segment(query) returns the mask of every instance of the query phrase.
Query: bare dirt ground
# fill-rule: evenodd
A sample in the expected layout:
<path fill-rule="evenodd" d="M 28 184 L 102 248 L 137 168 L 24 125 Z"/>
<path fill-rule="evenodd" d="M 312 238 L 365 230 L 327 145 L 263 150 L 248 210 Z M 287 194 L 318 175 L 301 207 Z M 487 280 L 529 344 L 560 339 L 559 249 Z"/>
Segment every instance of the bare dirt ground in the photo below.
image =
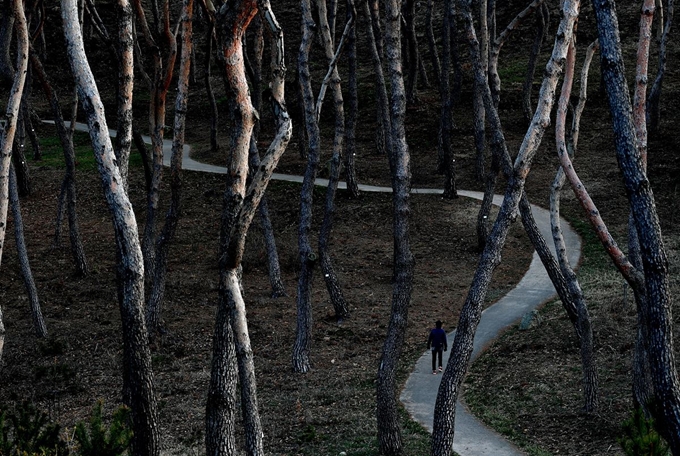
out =
<path fill-rule="evenodd" d="M 244 266 L 244 286 L 257 372 L 259 396 L 267 453 L 285 455 L 376 454 L 374 378 L 390 310 L 392 263 L 390 195 L 366 194 L 356 201 L 339 194 L 331 252 L 353 315 L 341 325 L 335 323 L 322 279 L 317 275 L 314 285 L 314 319 L 313 370 L 304 376 L 291 374 L 290 353 L 294 337 L 299 185 L 272 182 L 268 195 L 288 297 L 270 299 L 263 245 L 256 224 L 251 231 Z M 51 338 L 43 341 L 34 338 L 11 235 L 5 245 L 0 294 L 8 334 L 0 377 L 0 406 L 8 408 L 23 400 L 34 401 L 70 431 L 76 421 L 87 417 L 96 400 L 103 399 L 108 412 L 120 403 L 121 369 L 120 323 L 114 285 L 114 251 L 110 218 L 87 149 L 81 155 L 78 177 L 81 228 L 92 272 L 87 278 L 74 278 L 66 235 L 60 248 L 52 247 L 57 198 L 63 174 L 58 147 L 45 151 L 45 162 L 31 163 L 34 194 L 21 200 L 29 252 Z M 618 454 L 619 425 L 630 411 L 630 363 L 634 308 L 629 295 L 624 306 L 622 282 L 587 234 L 582 278 L 593 314 L 602 386 L 601 413 L 593 418 L 580 414 L 578 349 L 570 325 L 557 303 L 546 305 L 539 328 L 526 332 L 512 331 L 473 367 L 467 383 L 467 399 L 484 418 L 536 454 Z M 169 265 L 169 281 L 163 319 L 166 334 L 152 346 L 164 448 L 168 454 L 202 454 L 205 401 L 209 372 L 218 275 L 216 255 L 223 177 L 186 172 L 183 211 Z M 411 243 L 417 261 L 413 300 L 399 382 L 403 382 L 424 346 L 429 327 L 440 317 L 447 329 L 453 329 L 477 260 L 475 231 L 476 203 L 465 199 L 446 201 L 428 194 L 411 198 Z M 597 94 L 597 63 L 591 71 L 591 99 L 584 115 L 577 167 L 605 217 L 619 235 L 625 231 L 627 208 L 614 156 L 605 98 Z M 677 99 L 678 68 L 671 63 L 665 89 L 664 121 L 658 134 L 650 139 L 650 175 L 674 266 L 673 282 L 677 292 L 678 204 L 677 116 L 670 100 Z M 441 187 L 441 177 L 435 174 L 439 98 L 435 88 L 420 88 L 420 103 L 408 109 L 407 119 L 414 187 Z M 504 89 L 500 108 L 511 152 L 515 153 L 525 129 L 518 109 L 524 61 L 533 35 L 528 25 L 504 48 L 500 63 Z M 357 167 L 360 182 L 389 185 L 387 161 L 375 153 L 373 143 L 374 113 L 371 71 L 360 74 L 361 127 L 358 133 Z M 531 250 L 518 222 L 509 238 L 487 299 L 491 302 L 516 284 L 529 263 Z M 480 189 L 475 179 L 469 89 L 464 89 L 456 117 L 455 141 L 459 188 Z M 197 158 L 224 165 L 227 153 L 209 154 L 205 92 L 198 86 L 191 95 L 187 142 L 194 144 Z M 549 132 L 526 185 L 533 203 L 547 205 L 548 184 L 555 170 L 554 140 Z M 286 3 L 278 17 L 288 32 L 288 67 L 294 69 L 299 22 L 297 5 Z M 406 454 L 416 456 L 428 453 L 428 434 L 403 416 Z M 131 192 L 141 228 L 144 222 L 144 195 L 141 165 L 133 166 Z M 301 175 L 305 165 L 293 140 L 277 171 Z M 139 128 L 144 130 L 148 96 L 140 83 L 135 107 Z M 332 138 L 332 117 L 324 116 L 322 177 Z M 563 211 L 585 233 L 579 210 L 567 191 Z M 621 25 L 628 50 L 636 35 L 634 15 L 629 11 Z M 103 65 L 95 68 L 105 89 L 113 87 L 112 72 Z M 590 20 L 583 19 L 579 40 L 585 46 L 594 36 Z M 499 13 L 499 26 L 523 6 L 515 0 Z M 315 193 L 315 223 L 321 222 L 323 188 Z M 261 147 L 266 147 L 268 114 L 264 113 Z M 293 92 L 294 70 L 290 70 L 288 94 Z M 54 135 L 50 129 L 40 128 L 42 139 Z M 228 134 L 223 127 L 221 141 L 226 151 Z M 60 63 L 59 51 L 51 59 L 53 68 Z"/>

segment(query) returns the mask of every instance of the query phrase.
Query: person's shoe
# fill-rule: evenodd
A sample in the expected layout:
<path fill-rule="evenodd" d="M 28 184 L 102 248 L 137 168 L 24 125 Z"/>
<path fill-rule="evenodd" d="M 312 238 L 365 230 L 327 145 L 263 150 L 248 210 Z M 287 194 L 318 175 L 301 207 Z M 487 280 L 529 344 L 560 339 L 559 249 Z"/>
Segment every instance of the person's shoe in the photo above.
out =
<path fill-rule="evenodd" d="M 434 369 L 432 372 L 433 375 L 436 375 L 437 373 L 436 369 L 435 371 Z"/>
<path fill-rule="evenodd" d="M 442 367 L 441 365 L 438 369 L 439 372 L 442 372 Z"/>

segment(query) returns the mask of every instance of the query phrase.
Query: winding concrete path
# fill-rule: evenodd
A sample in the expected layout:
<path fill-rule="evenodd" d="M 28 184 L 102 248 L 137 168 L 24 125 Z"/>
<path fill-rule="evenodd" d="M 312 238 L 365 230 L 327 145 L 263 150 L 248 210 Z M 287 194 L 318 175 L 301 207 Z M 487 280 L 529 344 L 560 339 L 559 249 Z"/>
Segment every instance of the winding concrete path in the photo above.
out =
<path fill-rule="evenodd" d="M 534 252 L 532 261 L 528 270 L 517 286 L 505 296 L 484 311 L 476 333 L 472 357 L 473 361 L 506 330 L 521 319 L 523 315 L 556 296 L 555 290 L 536 252 Z M 523 454 L 518 448 L 474 417 L 460 400 L 457 404 L 454 446 L 454 451 L 461 456 L 514 456 Z M 402 391 L 400 399 L 413 418 L 432 432 L 434 408 L 441 375 L 432 375 L 430 353 L 426 351 L 418 360 Z M 185 144 L 183 151 L 183 169 L 187 170 L 219 174 L 226 174 L 226 168 L 198 162 L 190 158 L 191 147 Z M 568 223 L 562 218 L 562 228 L 572 264 L 576 265 L 580 258 L 581 240 Z M 552 248 L 549 211 L 532 205 L 533 215 L 540 230 Z M 275 173 L 271 177 L 275 180 L 301 183 L 304 177 Z M 392 193 L 391 187 L 359 185 L 360 191 L 371 192 Z M 414 188 L 412 194 L 443 194 L 443 189 Z M 171 140 L 164 140 L 164 165 L 170 165 Z M 459 190 L 458 195 L 481 200 L 484 195 L 480 192 Z M 316 185 L 327 186 L 329 180 L 316 178 Z M 77 123 L 76 130 L 87 131 L 87 124 Z M 449 348 L 453 345 L 454 331 L 448 334 Z M 493 202 L 499 206 L 502 202 L 502 196 L 496 195 Z M 444 353 L 444 363 L 448 363 L 449 351 Z M 346 189 L 346 184 L 340 181 L 339 188 Z M 110 130 L 111 137 L 115 137 L 116 131 Z M 150 143 L 149 137 L 143 137 L 146 142 Z"/>

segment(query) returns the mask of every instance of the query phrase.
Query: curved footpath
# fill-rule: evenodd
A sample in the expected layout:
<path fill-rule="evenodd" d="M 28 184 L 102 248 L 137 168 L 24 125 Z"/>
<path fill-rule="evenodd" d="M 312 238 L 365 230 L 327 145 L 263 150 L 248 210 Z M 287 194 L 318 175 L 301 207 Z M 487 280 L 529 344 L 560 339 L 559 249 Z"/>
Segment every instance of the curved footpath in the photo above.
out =
<path fill-rule="evenodd" d="M 513 290 L 483 312 L 475 337 L 472 362 L 503 332 L 521 319 L 523 315 L 556 296 L 555 289 L 535 251 L 530 266 L 523 278 Z M 507 456 L 523 454 L 518 448 L 475 418 L 459 399 L 456 410 L 454 451 L 462 456 Z M 431 355 L 427 350 L 418 360 L 402 391 L 400 399 L 412 417 L 431 432 L 437 393 L 442 375 L 431 375 Z M 562 218 L 563 233 L 572 265 L 576 265 L 580 258 L 581 240 L 568 223 Z M 183 151 L 183 169 L 187 170 L 220 174 L 226 173 L 226 168 L 197 162 L 190 157 L 191 146 L 185 144 Z M 554 252 L 550 227 L 550 216 L 548 210 L 532 205 L 533 215 L 541 232 Z M 275 180 L 301 183 L 304 177 L 274 173 L 271 178 Z M 359 185 L 360 191 L 392 193 L 391 187 Z M 170 165 L 171 140 L 164 140 L 164 165 Z M 484 195 L 480 192 L 459 190 L 458 195 L 481 200 Z M 443 194 L 442 189 L 412 189 L 413 194 Z M 327 186 L 329 180 L 317 178 L 316 185 Z M 448 334 L 449 348 L 453 345 L 455 331 Z M 76 130 L 87 131 L 87 124 L 77 123 Z M 500 206 L 503 197 L 496 194 L 493 203 Z M 444 353 L 444 363 L 448 363 L 449 351 Z M 344 189 L 347 185 L 341 181 L 338 187 Z M 111 135 L 115 136 L 116 131 L 110 130 Z M 150 138 L 144 137 L 145 141 L 150 143 Z"/>

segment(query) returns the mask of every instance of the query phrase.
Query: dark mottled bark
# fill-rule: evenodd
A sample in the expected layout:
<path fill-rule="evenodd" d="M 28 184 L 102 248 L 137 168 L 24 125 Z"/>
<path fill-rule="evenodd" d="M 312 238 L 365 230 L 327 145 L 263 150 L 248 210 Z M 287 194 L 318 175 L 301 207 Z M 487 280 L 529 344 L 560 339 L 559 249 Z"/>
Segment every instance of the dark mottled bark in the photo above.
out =
<path fill-rule="evenodd" d="M 653 412 L 661 433 L 669 443 L 673 454 L 680 454 L 680 390 L 673 352 L 671 305 L 668 279 L 668 264 L 651 187 L 644 171 L 636 140 L 635 130 L 631 114 L 632 108 L 625 75 L 618 30 L 618 23 L 612 1 L 595 0 L 593 4 L 596 15 L 601 51 L 601 65 L 612 117 L 617 157 L 624 179 L 624 184 L 631 208 L 639 240 L 645 277 L 644 290 L 646 297 L 645 325 L 648 330 L 648 353 L 655 393 Z"/>
<path fill-rule="evenodd" d="M 536 12 L 535 35 L 528 61 L 526 75 L 522 91 L 522 105 L 525 122 L 529 123 L 533 115 L 533 109 L 531 101 L 535 71 L 541 48 L 546 36 L 550 18 L 547 3 L 542 3 Z"/>
<path fill-rule="evenodd" d="M 41 310 L 40 302 L 37 290 L 30 266 L 24 235 L 23 222 L 14 168 L 10 166 L 9 187 L 9 195 L 13 218 L 16 244 L 18 257 L 22 276 L 27 293 L 35 332 L 37 337 L 44 338 L 48 335 L 46 325 Z"/>
<path fill-rule="evenodd" d="M 156 456 L 160 454 L 158 418 L 148 338 L 143 315 L 144 293 L 143 260 L 139 240 L 136 220 L 129 200 L 121 184 L 122 180 L 116 162 L 104 114 L 104 109 L 85 53 L 74 0 L 63 0 L 61 11 L 70 64 L 87 119 L 93 147 L 107 202 L 112 215 L 119 262 L 119 291 L 123 346 L 124 381 L 128 403 L 131 409 L 133 431 L 132 454 L 136 456 Z"/>
<path fill-rule="evenodd" d="M 312 324 L 312 313 L 311 292 L 313 272 L 315 267 L 317 258 L 312 248 L 310 238 L 312 216 L 313 188 L 319 162 L 320 142 L 320 136 L 311 84 L 309 66 L 309 56 L 316 26 L 313 21 L 310 0 L 301 0 L 302 18 L 302 38 L 298 58 L 298 76 L 304 109 L 305 125 L 308 139 L 307 156 L 307 165 L 302 185 L 301 194 L 300 220 L 298 234 L 298 244 L 300 267 L 297 289 L 297 316 L 296 337 L 292 353 L 292 364 L 294 372 L 305 373 L 310 369 L 310 355 Z"/>
<path fill-rule="evenodd" d="M 504 243 L 514 214 L 517 210 L 523 193 L 524 183 L 544 133 L 550 122 L 550 113 L 554 99 L 557 79 L 566 56 L 568 44 L 572 37 L 573 28 L 578 12 L 579 2 L 566 0 L 563 5 L 563 17 L 550 61 L 546 69 L 546 75 L 541 89 L 539 106 L 518 154 L 499 213 L 480 259 L 472 284 L 461 313 L 452 350 L 450 361 L 447 365 L 439 388 L 435 410 L 431 455 L 449 456 L 452 452 L 455 416 L 455 406 L 462 381 L 466 372 L 473 346 L 474 337 L 481 315 L 482 306 L 493 271 L 500 261 L 500 252 Z M 471 10 L 471 1 L 463 0 L 459 3 L 465 28 L 465 34 L 470 47 L 475 73 L 483 74 L 479 46 L 473 26 Z M 485 104 L 492 105 L 491 93 L 488 87 L 484 94 Z"/>
<path fill-rule="evenodd" d="M 356 152 L 356 130 L 358 115 L 358 97 L 357 64 L 356 27 L 356 20 L 354 20 L 355 24 L 350 30 L 347 39 L 347 55 L 348 69 L 347 92 L 347 112 L 345 132 L 344 168 L 348 194 L 353 198 L 359 198 L 359 192 L 355 166 Z M 349 21 L 353 14 L 356 16 L 353 0 L 346 0 L 347 20 Z"/>
<path fill-rule="evenodd" d="M 75 175 L 75 162 L 76 158 L 72 138 L 65 124 L 58 97 L 54 91 L 46 73 L 37 55 L 33 51 L 30 57 L 32 66 L 37 77 L 50 104 L 57 133 L 63 149 L 66 168 L 63 186 L 69 224 L 69 238 L 77 275 L 86 275 L 89 271 L 80 234 L 77 212 L 77 199 Z M 60 196 L 57 220 L 61 219 L 62 209 L 62 200 Z M 55 239 L 58 235 L 59 224 L 55 232 Z"/>
<path fill-rule="evenodd" d="M 414 259 L 410 250 L 409 231 L 409 197 L 411 178 L 409 162 L 409 152 L 406 140 L 404 124 L 406 103 L 406 95 L 401 64 L 400 26 L 399 15 L 399 0 L 386 0 L 386 24 L 385 37 L 388 73 L 391 87 L 390 109 L 391 117 L 391 152 L 389 157 L 393 195 L 394 278 L 390 319 L 385 342 L 383 346 L 376 384 L 378 437 L 380 452 L 384 455 L 394 455 L 401 454 L 403 447 L 398 421 L 396 378 L 397 367 L 403 347 L 411 298 L 414 263 Z"/>

